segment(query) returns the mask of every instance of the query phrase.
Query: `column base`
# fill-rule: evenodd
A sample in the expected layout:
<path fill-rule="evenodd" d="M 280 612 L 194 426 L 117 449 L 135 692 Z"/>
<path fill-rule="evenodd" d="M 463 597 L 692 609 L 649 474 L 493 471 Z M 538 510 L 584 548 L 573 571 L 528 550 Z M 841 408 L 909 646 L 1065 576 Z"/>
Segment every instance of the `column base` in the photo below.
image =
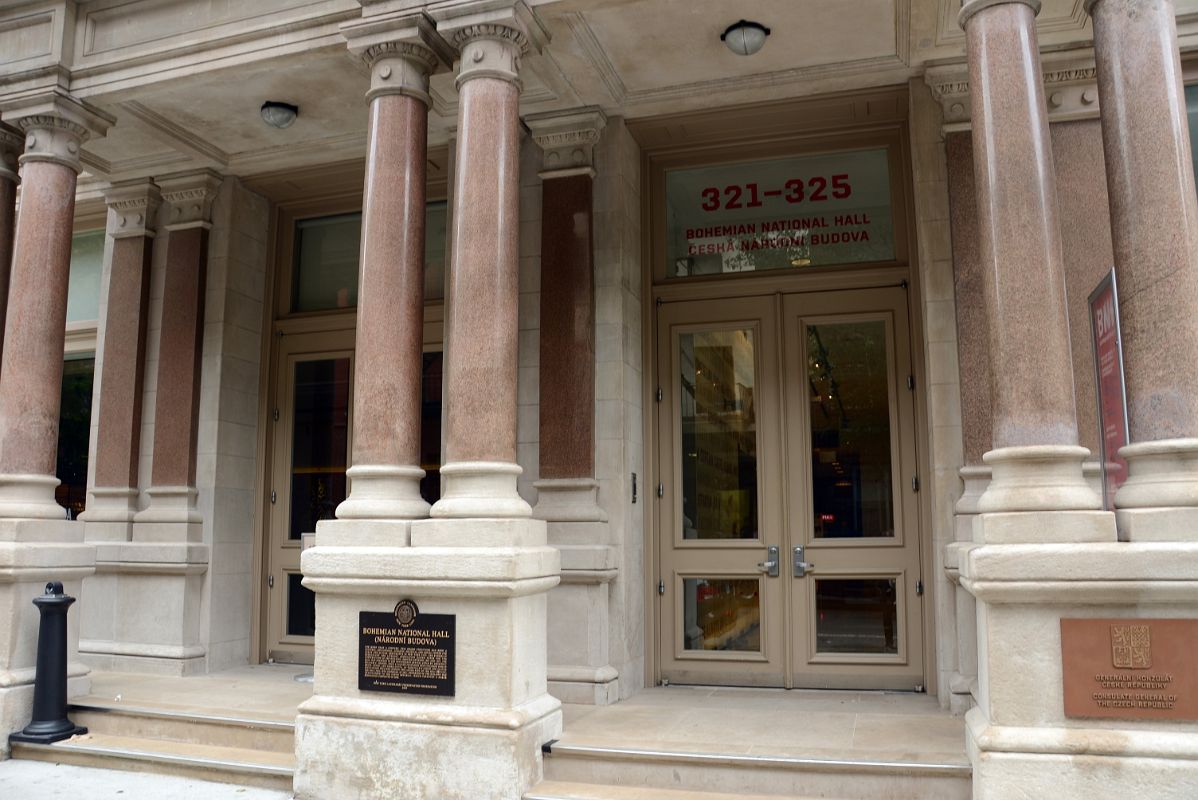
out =
<path fill-rule="evenodd" d="M 179 524 L 202 523 L 202 516 L 196 508 L 197 490 L 189 486 L 153 486 L 146 490 L 149 501 L 147 508 L 137 513 L 134 517 L 135 523 L 168 523 Z"/>
<path fill-rule="evenodd" d="M 1102 510 L 1102 500 L 1084 476 L 1083 463 L 1090 453 L 1086 448 L 1073 446 L 1041 445 L 1001 448 L 984 453 L 983 459 L 992 469 L 992 478 L 976 504 L 977 513 L 1085 510 Z"/>
<path fill-rule="evenodd" d="M 207 652 L 200 639 L 200 618 L 204 577 L 209 567 L 209 547 L 197 543 L 101 542 L 96 544 L 96 573 L 85 582 L 86 597 L 81 609 L 79 658 L 96 669 L 184 676 L 205 672 Z"/>
<path fill-rule="evenodd" d="M 436 518 L 465 518 L 474 519 L 531 517 L 531 506 L 518 494 L 517 481 L 523 469 L 516 464 L 501 462 L 455 462 L 442 466 L 443 492 L 441 498 L 431 507 L 430 516 Z"/>
<path fill-rule="evenodd" d="M 1189 438 L 1131 444 L 1121 449 L 1119 454 L 1128 464 L 1128 478 L 1118 491 L 1115 499 L 1117 523 L 1121 540 L 1127 541 L 1198 541 L 1198 439 Z"/>
<path fill-rule="evenodd" d="M 139 491 L 134 488 L 95 487 L 91 492 L 91 497 L 84 512 L 79 515 L 78 519 L 88 522 L 100 522 L 127 523 L 132 521 L 138 512 Z"/>
<path fill-rule="evenodd" d="M 313 697 L 300 706 L 296 734 L 295 796 L 307 800 L 334 797 L 376 798 L 435 797 L 447 800 L 516 800 L 542 778 L 541 746 L 561 731 L 560 702 L 546 693 L 546 615 L 548 591 L 558 582 L 559 553 L 546 544 L 545 522 L 528 519 L 429 519 L 408 523 L 410 546 L 355 545 L 354 530 L 360 526 L 365 538 L 386 534 L 375 521 L 341 520 L 318 523 L 316 546 L 301 554 L 304 585 L 315 592 L 317 617 Z M 451 697 L 359 690 L 359 614 L 364 611 L 392 612 L 400 599 L 412 599 L 421 614 L 452 614 L 455 618 L 455 666 Z"/>
<path fill-rule="evenodd" d="M 65 593 L 78 599 L 77 607 L 87 602 L 82 590 L 83 579 L 95 572 L 95 546 L 83 543 L 83 525 L 66 520 L 0 519 L 0 621 L 5 634 L 0 640 L 0 705 L 0 759 L 8 754 L 8 734 L 23 729 L 31 719 L 40 615 L 32 600 L 44 593 L 47 581 L 62 581 Z M 87 667 L 78 657 L 79 610 L 75 607 L 68 617 L 68 696 L 85 694 L 90 687 Z"/>
<path fill-rule="evenodd" d="M 619 700 L 618 672 L 610 663 L 610 616 L 609 605 L 610 585 L 619 573 L 615 548 L 599 544 L 557 546 L 561 556 L 561 583 L 550 592 L 548 610 L 548 666 L 549 692 L 563 702 L 593 705 L 607 705 Z M 551 537 L 555 527 L 598 526 L 606 529 L 606 523 L 549 523 Z"/>
<path fill-rule="evenodd" d="M 64 520 L 68 517 L 66 510 L 56 502 L 54 493 L 60 482 L 56 477 L 30 474 L 2 474 L 0 478 L 0 519 L 31 519 Z"/>
<path fill-rule="evenodd" d="M 412 466 L 368 465 L 354 465 L 347 470 L 350 487 L 349 495 L 336 509 L 337 519 L 363 519 L 396 520 L 418 519 L 428 517 L 430 505 L 420 496 L 420 481 L 425 475 L 425 470 Z"/>
<path fill-rule="evenodd" d="M 532 513 L 535 518 L 555 522 L 604 522 L 608 519 L 606 513 L 598 504 L 599 482 L 591 478 L 570 478 L 568 479 L 548 479 L 535 481 L 533 485 L 538 490 L 537 503 Z"/>

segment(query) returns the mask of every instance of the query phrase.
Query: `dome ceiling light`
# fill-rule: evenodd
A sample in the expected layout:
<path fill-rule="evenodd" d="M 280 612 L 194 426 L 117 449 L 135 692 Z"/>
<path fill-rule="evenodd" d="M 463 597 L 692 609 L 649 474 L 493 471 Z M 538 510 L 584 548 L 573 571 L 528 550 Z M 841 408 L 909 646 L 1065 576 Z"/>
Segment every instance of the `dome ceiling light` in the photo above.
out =
<path fill-rule="evenodd" d="M 770 29 L 756 22 L 742 19 L 731 25 L 721 34 L 720 38 L 732 52 L 744 56 L 753 55 L 762 49 L 766 39 L 770 34 Z"/>
<path fill-rule="evenodd" d="M 286 128 L 293 124 L 298 115 L 298 107 L 291 104 L 274 101 L 266 101 L 261 107 L 260 111 L 262 119 L 270 126 L 280 129 Z"/>

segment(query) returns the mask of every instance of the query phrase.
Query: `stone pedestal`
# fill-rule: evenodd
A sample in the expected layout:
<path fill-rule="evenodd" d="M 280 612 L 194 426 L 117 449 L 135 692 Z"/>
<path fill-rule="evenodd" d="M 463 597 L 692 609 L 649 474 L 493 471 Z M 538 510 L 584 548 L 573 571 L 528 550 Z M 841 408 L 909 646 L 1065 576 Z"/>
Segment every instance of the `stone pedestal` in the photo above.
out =
<path fill-rule="evenodd" d="M 80 599 L 68 617 L 68 696 L 86 694 L 89 688 L 88 668 L 78 656 L 81 607 L 93 601 L 82 595 L 82 580 L 94 572 L 96 553 L 94 546 L 83 542 L 83 525 L 68 521 L 0 519 L 0 619 L 5 620 L 5 635 L 0 638 L 0 760 L 8 756 L 8 734 L 21 729 L 31 720 L 40 614 L 31 601 L 44 593 L 45 584 L 50 581 L 62 581 L 66 594 Z"/>
<path fill-rule="evenodd" d="M 1198 721 L 1177 722 L 1075 719 L 1064 716 L 1061 618 L 1198 618 L 1198 546 L 1190 543 L 1113 543 L 984 545 L 970 548 L 961 563 L 961 584 L 976 597 L 978 605 L 979 677 L 978 706 L 967 713 L 968 749 L 974 769 L 974 797 L 983 800 L 1050 796 L 1055 798 L 1140 797 L 1170 800 L 1192 797 L 1198 782 Z"/>
<path fill-rule="evenodd" d="M 541 746 L 561 733 L 560 702 L 546 692 L 546 593 L 558 582 L 559 554 L 546 544 L 544 523 L 537 520 L 487 520 L 429 520 L 410 522 L 410 546 L 362 546 L 364 521 L 338 520 L 318 523 L 316 547 L 302 554 L 303 582 L 317 594 L 317 640 L 313 697 L 301 705 L 296 722 L 296 796 L 304 800 L 351 796 L 365 800 L 402 797 L 447 800 L 516 800 L 542 777 Z M 390 612 L 402 598 L 415 601 L 421 613 L 453 614 L 456 621 L 456 678 L 453 698 L 358 690 L 360 611 Z"/>

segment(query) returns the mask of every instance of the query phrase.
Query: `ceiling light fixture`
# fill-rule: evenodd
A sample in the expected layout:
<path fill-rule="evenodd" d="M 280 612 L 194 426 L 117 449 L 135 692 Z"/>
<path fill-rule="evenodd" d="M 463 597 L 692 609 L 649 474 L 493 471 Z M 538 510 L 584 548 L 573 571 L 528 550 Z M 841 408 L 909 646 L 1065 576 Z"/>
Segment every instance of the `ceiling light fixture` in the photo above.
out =
<path fill-rule="evenodd" d="M 274 101 L 266 101 L 261 107 L 260 111 L 262 119 L 270 126 L 281 129 L 286 128 L 293 124 L 298 114 L 298 107 L 291 104 Z"/>
<path fill-rule="evenodd" d="M 770 34 L 770 29 L 756 22 L 742 19 L 731 25 L 721 34 L 720 38 L 732 52 L 744 56 L 753 55 L 762 49 L 766 39 Z"/>

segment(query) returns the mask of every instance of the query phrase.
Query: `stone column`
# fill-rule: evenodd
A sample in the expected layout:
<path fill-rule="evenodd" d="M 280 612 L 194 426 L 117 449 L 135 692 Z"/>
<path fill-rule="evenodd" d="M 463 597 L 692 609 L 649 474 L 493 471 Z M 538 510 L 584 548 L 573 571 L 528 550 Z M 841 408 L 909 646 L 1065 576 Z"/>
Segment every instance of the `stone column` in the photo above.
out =
<path fill-rule="evenodd" d="M 1120 451 L 1128 463 L 1129 477 L 1116 495 L 1116 511 L 1121 538 L 1128 540 L 1198 540 L 1198 207 L 1173 3 L 1169 0 L 1088 0 L 1086 7 L 1093 18 L 1097 72 L 1117 282 L 1131 444 Z"/>
<path fill-rule="evenodd" d="M 339 519 L 405 520 L 427 517 L 429 507 L 420 494 L 420 443 L 426 169 L 429 74 L 439 61 L 433 51 L 420 42 L 388 41 L 355 48 L 370 68 L 368 156 L 364 189 L 354 388 L 354 421 L 349 496 L 336 510 Z"/>
<path fill-rule="evenodd" d="M 445 467 L 446 497 L 432 509 L 434 518 L 406 522 L 343 518 L 318 523 L 316 545 L 302 554 L 303 583 L 315 592 L 317 617 L 313 697 L 300 706 L 296 722 L 296 796 L 304 800 L 350 796 L 366 800 L 409 797 L 473 800 L 519 798 L 542 777 L 541 746 L 561 732 L 560 703 L 546 692 L 546 594 L 558 581 L 559 557 L 546 543 L 545 522 L 529 518 L 530 508 L 515 493 L 516 284 L 518 93 L 518 59 L 525 49 L 543 42 L 543 27 L 523 4 L 486 1 L 444 8 L 437 28 L 460 49 L 458 152 L 454 192 L 453 249 L 449 284 L 446 400 L 450 463 Z M 380 619 L 418 626 L 424 614 L 448 615 L 453 618 L 455 671 L 446 694 L 426 695 L 359 688 L 361 612 L 383 612 Z M 381 15 L 366 16 L 342 28 L 352 46 L 356 36 L 382 28 Z M 418 17 L 393 21 L 431 44 L 435 36 Z M 401 599 L 413 602 L 417 621 L 406 623 L 399 612 Z M 396 535 L 400 525 L 408 526 L 409 536 Z M 413 755 L 396 762 L 396 752 Z"/>
<path fill-rule="evenodd" d="M 540 277 L 539 476 L 534 517 L 547 521 L 549 542 L 558 548 L 562 561 L 562 583 L 551 592 L 549 602 L 549 688 L 563 702 L 606 704 L 618 699 L 617 670 L 610 665 L 609 624 L 609 586 L 617 574 L 616 551 L 611 545 L 606 513 L 598 504 L 599 483 L 595 478 L 595 318 L 593 236 L 594 149 L 606 120 L 599 108 L 527 116 L 525 122 L 543 152 Z M 593 632 L 580 638 L 577 632 Z"/>
<path fill-rule="evenodd" d="M 15 231 L 0 383 L 0 619 L 6 632 L 0 641 L 0 759 L 8 754 L 7 734 L 28 724 L 32 702 L 39 614 L 31 602 L 51 579 L 62 581 L 67 593 L 79 598 L 83 577 L 94 572 L 95 548 L 83 543 L 83 525 L 65 520 L 65 512 L 55 501 L 57 440 L 74 202 L 81 147 L 90 134 L 103 135 L 114 120 L 101 112 L 68 96 L 53 92 L 0 104 L 0 112 L 25 133 L 25 151 L 20 160 L 23 182 L 21 209 Z M 87 691 L 87 668 L 78 659 L 78 615 L 68 625 L 68 688 L 71 695 Z"/>
<path fill-rule="evenodd" d="M 993 479 L 978 502 L 981 541 L 995 542 L 1102 539 L 1106 537 L 1100 499 L 1083 477 L 1082 464 L 1089 451 L 1079 446 L 1054 171 L 1035 29 L 1039 0 L 969 0 L 961 10 L 961 24 L 966 30 L 972 105 L 974 168 L 984 295 L 987 306 L 994 449 L 982 458 L 993 469 Z M 1056 518 L 1046 529 L 1034 512 L 1074 511 L 1080 513 Z"/>
<path fill-rule="evenodd" d="M 158 336 L 157 371 L 155 382 L 154 435 L 148 506 L 135 516 L 134 541 L 199 542 L 202 536 L 202 519 L 196 508 L 196 441 L 201 370 L 208 232 L 211 227 L 211 207 L 221 177 L 208 169 L 159 179 L 163 199 L 169 209 L 165 226 L 168 233 L 161 320 Z"/>
<path fill-rule="evenodd" d="M 0 355 L 2 355 L 3 343 L 2 339 L 8 300 L 9 280 L 14 234 L 16 193 L 19 181 L 17 160 L 23 149 L 24 139 L 19 131 L 0 123 Z"/>
<path fill-rule="evenodd" d="M 109 270 L 107 302 L 103 331 L 103 350 L 99 377 L 100 395 L 96 411 L 98 428 L 92 496 L 81 518 L 87 522 L 88 539 L 130 540 L 133 517 L 138 510 L 141 416 L 151 260 L 160 192 L 151 180 L 135 180 L 111 185 L 105 193 L 109 210 L 108 231 L 113 240 Z"/>

